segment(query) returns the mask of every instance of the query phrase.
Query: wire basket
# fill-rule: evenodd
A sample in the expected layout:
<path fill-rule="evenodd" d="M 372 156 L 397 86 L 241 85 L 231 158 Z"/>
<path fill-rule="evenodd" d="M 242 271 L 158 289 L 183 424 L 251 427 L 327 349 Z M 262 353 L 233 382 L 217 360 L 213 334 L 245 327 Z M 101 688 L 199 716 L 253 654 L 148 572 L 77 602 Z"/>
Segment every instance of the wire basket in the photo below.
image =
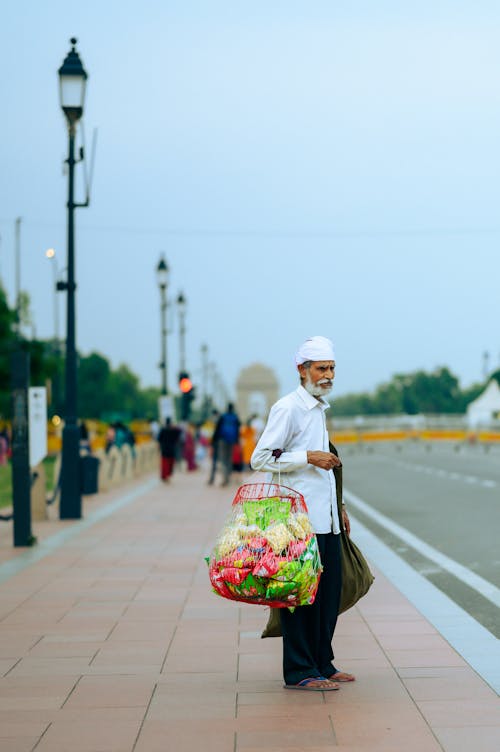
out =
<path fill-rule="evenodd" d="M 215 593 L 231 600 L 270 606 L 292 608 L 313 603 L 315 598 L 322 569 L 316 539 L 307 514 L 307 507 L 303 496 L 292 488 L 272 483 L 243 484 L 238 490 L 232 504 L 230 513 L 216 541 L 208 561 L 210 580 Z"/>

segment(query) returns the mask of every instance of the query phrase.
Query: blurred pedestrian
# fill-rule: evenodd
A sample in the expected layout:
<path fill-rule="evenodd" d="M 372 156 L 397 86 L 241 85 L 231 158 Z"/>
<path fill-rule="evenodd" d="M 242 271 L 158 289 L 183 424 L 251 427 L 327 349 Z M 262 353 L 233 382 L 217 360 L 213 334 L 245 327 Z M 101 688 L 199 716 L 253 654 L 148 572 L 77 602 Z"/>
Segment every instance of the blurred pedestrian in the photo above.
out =
<path fill-rule="evenodd" d="M 215 433 L 217 444 L 218 459 L 220 460 L 223 475 L 222 486 L 228 485 L 232 470 L 233 460 L 233 448 L 239 442 L 240 422 L 232 403 L 228 403 L 226 412 L 221 415 L 216 426 Z"/>
<path fill-rule="evenodd" d="M 248 469 L 250 466 L 251 457 L 256 445 L 256 433 L 254 428 L 252 425 L 252 418 L 249 418 L 240 430 L 240 438 L 242 454 L 242 461 L 244 469 Z"/>
<path fill-rule="evenodd" d="M 125 424 L 121 421 L 117 421 L 114 423 L 115 435 L 115 444 L 117 448 L 121 448 L 125 443 L 129 443 L 129 430 Z"/>
<path fill-rule="evenodd" d="M 210 442 L 207 434 L 205 424 L 199 423 L 196 428 L 195 440 L 196 444 L 195 457 L 196 462 L 199 466 L 204 464 L 207 456 Z"/>
<path fill-rule="evenodd" d="M 89 453 L 91 452 L 91 449 L 89 437 L 89 432 L 86 423 L 82 420 L 79 427 L 80 435 L 79 447 L 80 445 L 80 450 Z"/>
<path fill-rule="evenodd" d="M 195 436 L 195 430 L 193 424 L 185 424 L 183 432 L 184 439 L 183 450 L 183 457 L 186 462 L 188 473 L 197 470 L 197 466 L 195 456 L 196 447 Z"/>
<path fill-rule="evenodd" d="M 132 457 L 135 461 L 136 455 L 136 449 L 135 451 L 136 440 L 135 435 L 130 426 L 126 426 L 126 431 L 127 431 L 125 439 L 125 443 L 129 446 L 131 451 Z"/>
<path fill-rule="evenodd" d="M 242 474 L 244 467 L 243 461 L 242 448 L 240 442 L 233 445 L 232 454 L 232 472 L 236 474 L 241 481 Z"/>
<path fill-rule="evenodd" d="M 161 458 L 160 477 L 164 482 L 168 482 L 173 473 L 177 449 L 181 434 L 181 429 L 177 426 L 172 425 L 171 417 L 165 419 L 165 425 L 161 428 L 157 439 L 160 449 Z"/>
<path fill-rule="evenodd" d="M 158 421 L 155 419 L 150 419 L 149 422 L 149 427 L 151 438 L 155 441 L 157 440 L 160 429 L 160 425 Z"/>
<path fill-rule="evenodd" d="M 251 425 L 255 432 L 255 439 L 257 443 L 264 429 L 265 425 L 264 421 L 261 416 L 256 413 L 251 417 Z"/>
<path fill-rule="evenodd" d="M 9 448 L 9 438 L 7 430 L 4 425 L 0 431 L 0 465 L 6 465 L 8 460 Z"/>
<path fill-rule="evenodd" d="M 115 444 L 115 429 L 113 425 L 109 425 L 106 432 L 105 443 L 105 452 L 108 453 Z"/>
<path fill-rule="evenodd" d="M 215 408 L 211 415 L 211 420 L 206 422 L 206 429 L 210 436 L 209 440 L 211 448 L 211 470 L 208 482 L 210 486 L 214 483 L 218 460 L 218 439 L 217 430 L 219 423 L 220 414 Z"/>

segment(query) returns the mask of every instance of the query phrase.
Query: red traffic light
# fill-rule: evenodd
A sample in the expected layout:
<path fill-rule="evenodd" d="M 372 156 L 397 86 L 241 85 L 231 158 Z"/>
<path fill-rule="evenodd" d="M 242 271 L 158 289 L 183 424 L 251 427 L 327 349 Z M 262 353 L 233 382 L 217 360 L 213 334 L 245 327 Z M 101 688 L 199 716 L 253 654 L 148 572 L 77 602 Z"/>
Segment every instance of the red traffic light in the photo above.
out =
<path fill-rule="evenodd" d="M 189 393 L 193 388 L 193 385 L 190 378 L 188 377 L 184 377 L 180 379 L 179 384 L 180 391 L 185 394 Z"/>

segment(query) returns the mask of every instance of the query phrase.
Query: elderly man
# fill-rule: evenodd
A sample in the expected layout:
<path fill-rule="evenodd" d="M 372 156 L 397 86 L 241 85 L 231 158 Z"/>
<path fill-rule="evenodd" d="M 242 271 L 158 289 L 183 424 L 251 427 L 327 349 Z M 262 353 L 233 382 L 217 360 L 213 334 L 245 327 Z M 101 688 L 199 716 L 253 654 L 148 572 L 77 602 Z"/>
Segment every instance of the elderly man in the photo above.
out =
<path fill-rule="evenodd" d="M 292 614 L 287 608 L 280 611 L 283 636 L 283 671 L 286 688 L 319 691 L 331 691 L 339 688 L 338 682 L 354 681 L 354 677 L 337 669 L 333 663 L 332 641 L 339 609 L 341 586 L 340 523 L 349 534 L 349 519 L 343 506 L 343 520 L 339 521 L 334 477 L 331 470 L 341 462 L 329 449 L 329 439 L 324 416 L 329 404 L 325 398 L 332 389 L 335 371 L 335 358 L 332 342 L 325 337 L 315 336 L 305 341 L 298 351 L 295 359 L 301 382 L 296 390 L 276 402 L 271 409 L 267 424 L 252 455 L 251 464 L 253 469 L 272 473 L 272 482 L 278 482 L 278 471 L 286 476 L 283 483 L 303 494 L 307 505 L 311 522 L 317 537 L 323 570 L 314 604 L 296 608 Z"/>

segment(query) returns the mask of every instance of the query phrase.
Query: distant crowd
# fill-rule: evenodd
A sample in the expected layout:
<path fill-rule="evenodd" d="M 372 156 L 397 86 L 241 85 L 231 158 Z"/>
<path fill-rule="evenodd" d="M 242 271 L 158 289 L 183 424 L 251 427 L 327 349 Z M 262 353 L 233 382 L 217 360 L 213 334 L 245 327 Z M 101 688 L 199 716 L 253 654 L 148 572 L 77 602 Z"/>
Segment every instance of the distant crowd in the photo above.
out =
<path fill-rule="evenodd" d="M 151 424 L 152 436 L 158 441 L 161 456 L 160 477 L 167 484 L 170 480 L 177 465 L 183 465 L 188 472 L 196 471 L 201 467 L 206 467 L 208 471 L 208 482 L 211 486 L 219 476 L 221 486 L 228 485 L 233 473 L 239 474 L 250 468 L 250 459 L 264 426 L 263 420 L 257 414 L 250 416 L 243 425 L 233 406 L 230 402 L 223 413 L 213 410 L 208 420 L 201 424 L 183 423 L 176 424 L 169 417 L 161 427 L 155 420 Z"/>
<path fill-rule="evenodd" d="M 177 423 L 168 417 L 162 426 L 155 420 L 150 421 L 150 430 L 151 438 L 158 443 L 160 451 L 160 477 L 165 483 L 169 482 L 176 468 L 182 468 L 189 472 L 193 472 L 205 467 L 208 475 L 208 483 L 212 486 L 218 479 L 222 486 L 227 486 L 233 473 L 239 475 L 250 468 L 250 459 L 264 426 L 262 418 L 256 414 L 252 415 L 242 424 L 233 404 L 229 403 L 223 413 L 214 409 L 208 419 L 202 423 L 182 422 Z M 129 446 L 133 456 L 135 456 L 136 437 L 130 427 L 121 421 L 115 421 L 107 427 L 105 437 L 105 450 L 108 454 L 113 447 L 120 449 L 125 445 Z M 6 465 L 11 456 L 11 439 L 7 423 L 0 426 L 0 465 Z M 82 421 L 79 425 L 80 435 L 80 448 L 83 453 L 92 451 L 89 433 L 86 423 Z"/>

